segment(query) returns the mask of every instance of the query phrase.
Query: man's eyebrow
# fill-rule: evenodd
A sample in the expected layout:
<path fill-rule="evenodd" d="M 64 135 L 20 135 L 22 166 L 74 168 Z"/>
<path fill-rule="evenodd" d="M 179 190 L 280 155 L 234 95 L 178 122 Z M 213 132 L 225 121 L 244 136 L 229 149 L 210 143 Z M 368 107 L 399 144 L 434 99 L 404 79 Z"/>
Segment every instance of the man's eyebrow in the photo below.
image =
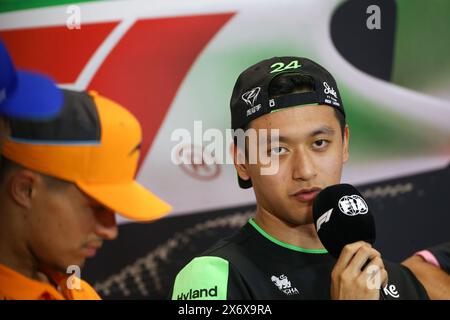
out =
<path fill-rule="evenodd" d="M 328 126 L 323 126 L 319 128 L 312 131 L 307 136 L 313 137 L 321 134 L 332 135 L 334 135 L 336 131 L 332 128 Z M 275 135 L 273 138 L 277 139 L 280 142 L 284 143 L 288 143 L 292 140 L 290 138 L 282 135 Z M 271 136 L 269 134 L 267 137 L 267 140 L 270 144 L 271 140 Z"/>
<path fill-rule="evenodd" d="M 322 134 L 330 135 L 334 135 L 335 134 L 335 130 L 332 128 L 328 126 L 324 126 L 320 128 L 311 132 L 310 136 L 314 136 Z"/>

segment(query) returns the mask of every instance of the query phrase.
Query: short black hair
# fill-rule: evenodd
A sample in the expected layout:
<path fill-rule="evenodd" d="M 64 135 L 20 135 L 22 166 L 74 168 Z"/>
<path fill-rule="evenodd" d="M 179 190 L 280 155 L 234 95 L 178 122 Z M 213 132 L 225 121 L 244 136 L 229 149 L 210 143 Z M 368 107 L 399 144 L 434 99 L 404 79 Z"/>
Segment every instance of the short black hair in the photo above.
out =
<path fill-rule="evenodd" d="M 7 173 L 13 169 L 16 165 L 14 162 L 6 158 L 2 155 L 0 155 L 0 183 L 4 183 L 3 182 L 6 177 Z"/>
<path fill-rule="evenodd" d="M 8 173 L 15 169 L 26 168 L 21 165 L 3 156 L 0 156 L 0 184 L 4 182 Z M 42 176 L 46 183 L 49 188 L 56 189 L 60 189 L 63 187 L 68 186 L 71 182 L 54 177 L 38 172 L 35 172 Z"/>

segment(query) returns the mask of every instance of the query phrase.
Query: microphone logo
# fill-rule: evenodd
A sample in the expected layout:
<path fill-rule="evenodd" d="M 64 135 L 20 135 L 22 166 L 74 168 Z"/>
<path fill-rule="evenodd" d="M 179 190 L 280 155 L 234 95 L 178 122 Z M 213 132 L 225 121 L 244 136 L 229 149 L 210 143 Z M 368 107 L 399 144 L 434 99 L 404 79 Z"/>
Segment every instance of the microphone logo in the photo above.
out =
<path fill-rule="evenodd" d="M 333 210 L 333 208 L 332 208 L 320 216 L 317 220 L 316 226 L 317 232 L 319 231 L 322 225 L 323 224 L 329 221 L 331 214 Z"/>
<path fill-rule="evenodd" d="M 367 213 L 368 211 L 368 206 L 364 199 L 358 195 L 347 195 L 342 197 L 339 201 L 338 205 L 341 212 L 349 216 L 355 216 L 359 214 L 363 215 Z"/>

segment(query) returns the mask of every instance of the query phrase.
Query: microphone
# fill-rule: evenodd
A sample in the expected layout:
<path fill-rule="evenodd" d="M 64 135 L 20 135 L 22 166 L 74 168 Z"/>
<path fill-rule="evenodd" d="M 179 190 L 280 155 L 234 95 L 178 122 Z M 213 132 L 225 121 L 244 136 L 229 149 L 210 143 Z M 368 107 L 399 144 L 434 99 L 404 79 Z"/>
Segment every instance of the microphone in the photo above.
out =
<path fill-rule="evenodd" d="M 329 253 L 334 257 L 338 259 L 344 246 L 351 243 L 359 241 L 364 241 L 373 245 L 376 238 L 376 232 L 374 219 L 365 200 L 359 191 L 353 186 L 349 184 L 336 184 L 328 187 L 322 190 L 313 201 L 313 214 L 314 224 L 320 240 Z M 380 300 L 386 300 L 387 298 L 383 288 L 380 288 Z M 370 261 L 369 261 L 361 268 L 363 269 Z"/>
<path fill-rule="evenodd" d="M 329 253 L 337 259 L 345 245 L 362 240 L 371 244 L 375 242 L 376 235 L 374 219 L 365 200 L 357 189 L 349 184 L 336 184 L 328 187 L 322 190 L 313 201 L 313 214 L 314 224 L 319 237 L 322 243 Z"/>

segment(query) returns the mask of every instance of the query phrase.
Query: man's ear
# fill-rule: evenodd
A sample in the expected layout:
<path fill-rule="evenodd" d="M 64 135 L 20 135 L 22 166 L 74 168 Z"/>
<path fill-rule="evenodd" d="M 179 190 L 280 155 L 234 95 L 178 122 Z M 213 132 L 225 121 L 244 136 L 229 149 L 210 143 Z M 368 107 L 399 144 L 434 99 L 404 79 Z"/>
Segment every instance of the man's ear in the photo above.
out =
<path fill-rule="evenodd" d="M 241 179 L 246 180 L 250 179 L 250 177 L 248 174 L 248 163 L 247 165 L 245 154 L 243 149 L 239 148 L 235 143 L 231 143 L 231 152 L 233 156 L 233 159 L 234 165 L 238 174 Z"/>
<path fill-rule="evenodd" d="M 27 169 L 17 169 L 10 175 L 8 185 L 8 190 L 10 193 L 13 200 L 20 206 L 27 209 L 31 209 L 32 205 L 32 201 L 36 194 L 38 184 L 42 179 L 37 173 Z"/>
<path fill-rule="evenodd" d="M 349 127 L 346 123 L 344 130 L 343 145 L 343 161 L 344 163 L 348 161 L 349 157 L 349 142 L 350 136 Z"/>

